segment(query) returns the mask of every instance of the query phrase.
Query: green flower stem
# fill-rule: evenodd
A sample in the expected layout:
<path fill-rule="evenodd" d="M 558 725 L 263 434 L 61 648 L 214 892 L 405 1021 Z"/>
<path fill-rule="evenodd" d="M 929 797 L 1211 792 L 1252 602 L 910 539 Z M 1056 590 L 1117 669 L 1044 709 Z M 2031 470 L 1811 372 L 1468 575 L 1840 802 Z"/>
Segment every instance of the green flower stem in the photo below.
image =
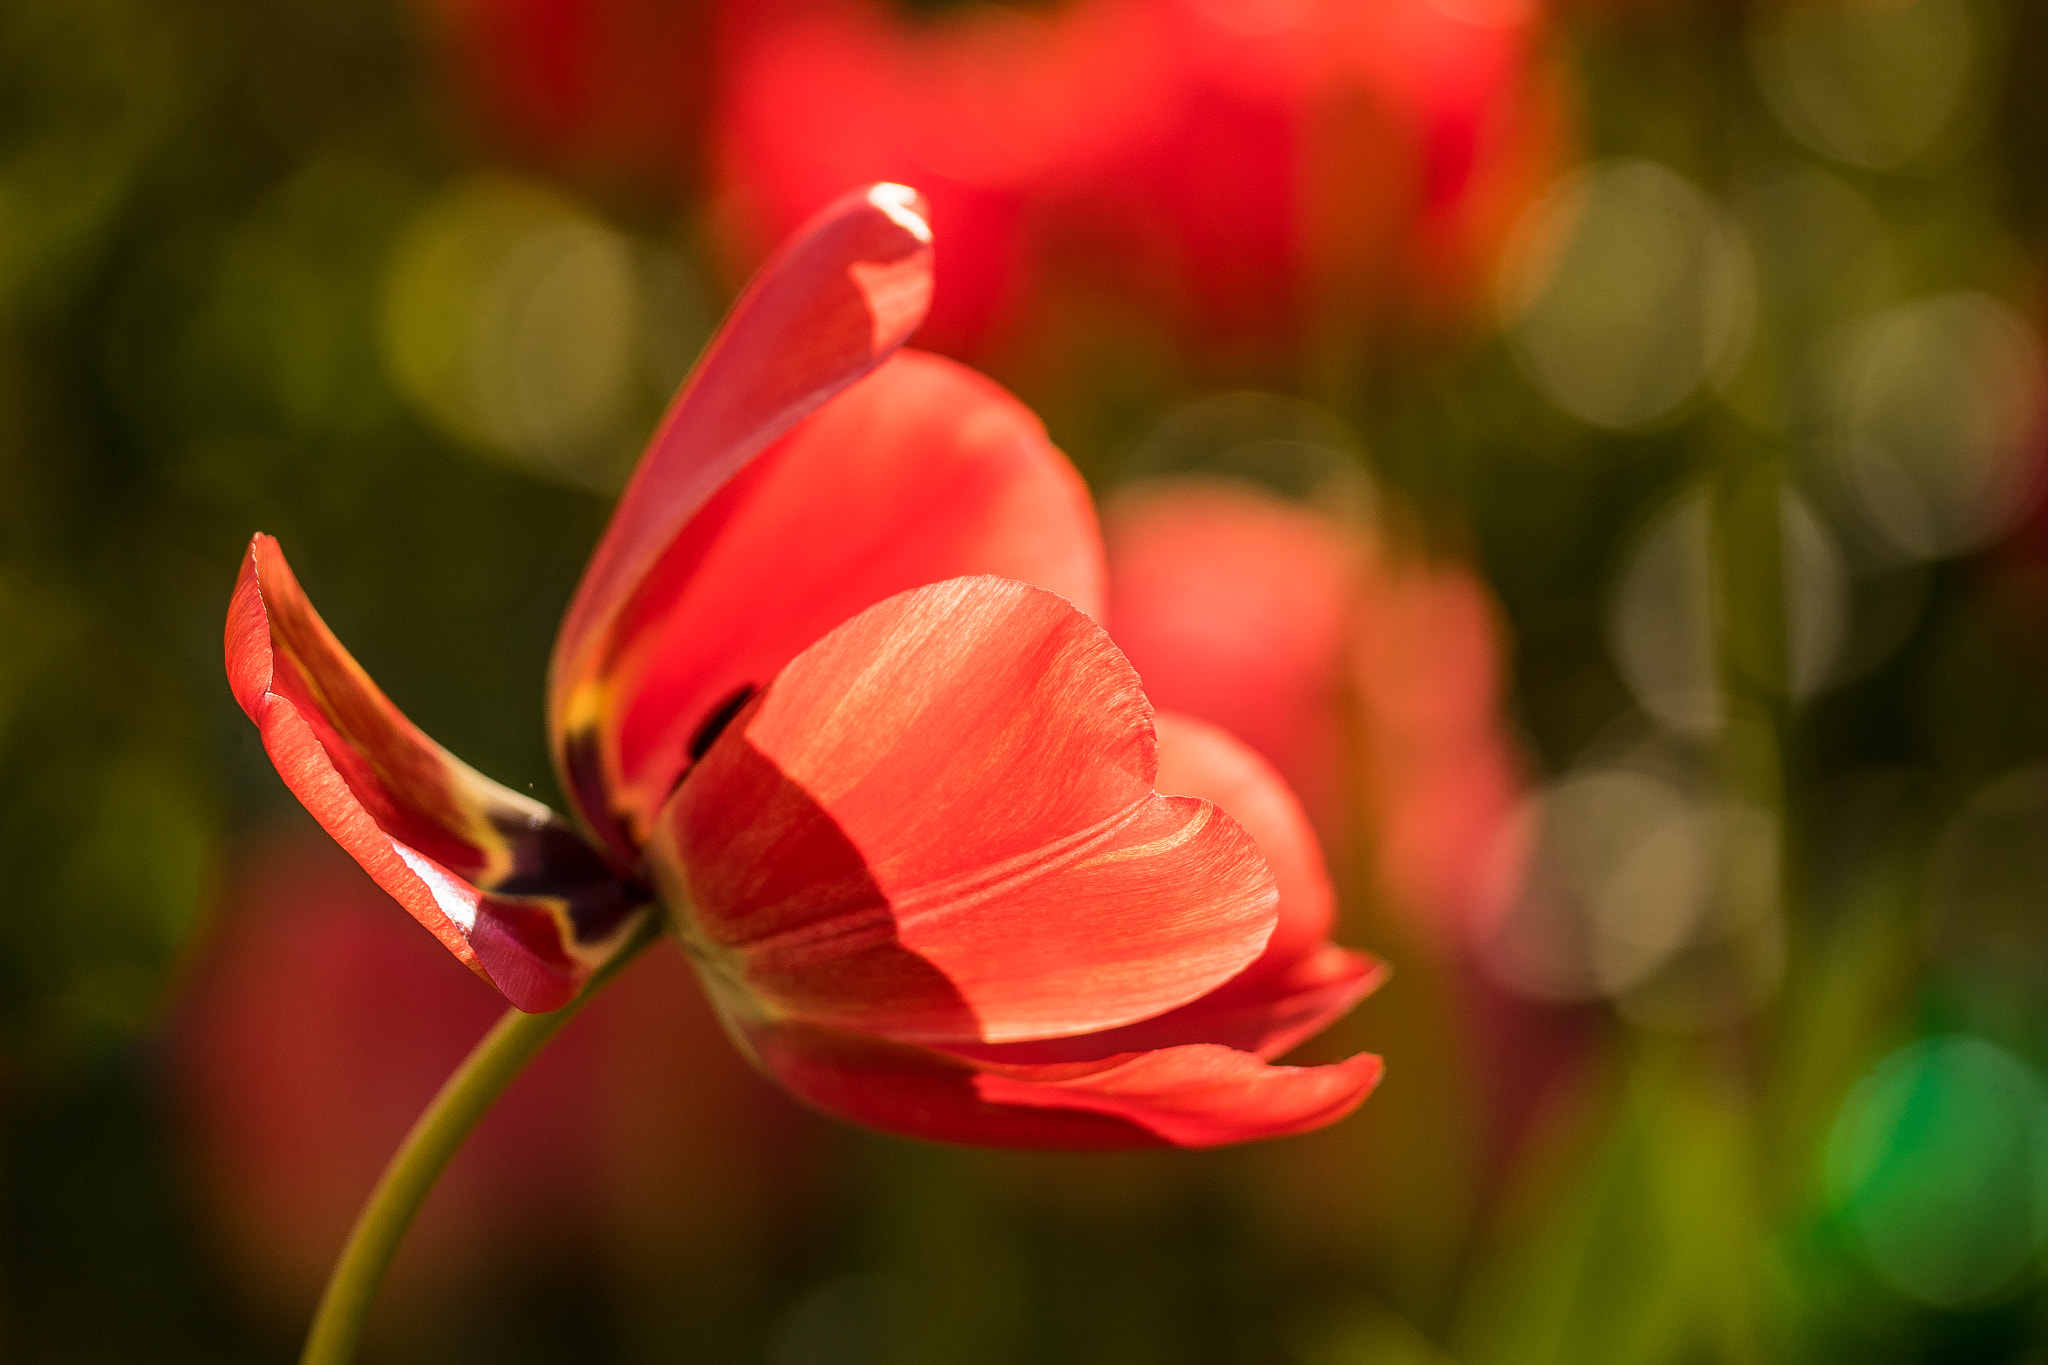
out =
<path fill-rule="evenodd" d="M 301 1356 L 301 1365 L 350 1365 L 377 1290 L 411 1222 L 448 1163 L 477 1122 L 530 1059 L 605 984 L 659 936 L 657 916 L 652 914 L 574 999 L 556 1011 L 532 1014 L 510 1009 L 479 1042 L 418 1119 L 391 1160 L 356 1221 L 328 1281 Z"/>

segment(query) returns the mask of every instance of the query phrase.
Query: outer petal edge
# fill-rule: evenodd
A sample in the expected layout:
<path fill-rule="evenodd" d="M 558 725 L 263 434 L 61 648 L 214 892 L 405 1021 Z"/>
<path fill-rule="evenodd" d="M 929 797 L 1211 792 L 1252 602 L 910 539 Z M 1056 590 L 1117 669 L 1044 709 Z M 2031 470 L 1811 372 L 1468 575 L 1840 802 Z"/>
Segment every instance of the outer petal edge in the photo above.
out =
<path fill-rule="evenodd" d="M 616 854 L 627 854 L 630 842 L 616 826 L 589 733 L 607 705 L 602 677 L 619 613 L 675 536 L 729 478 L 792 426 L 895 352 L 922 321 L 931 295 L 931 235 L 920 196 L 901 185 L 877 184 L 846 194 L 812 218 L 752 280 L 678 394 L 636 469 L 575 594 L 558 634 L 550 668 L 549 723 L 556 759 L 571 799 Z"/>
<path fill-rule="evenodd" d="M 286 784 L 327 832 L 448 949 L 524 1011 L 549 1011 L 566 1002 L 631 928 L 641 896 L 614 876 L 599 858 L 545 807 L 486 780 L 416 730 L 362 672 L 312 609 L 273 539 L 258 534 L 245 557 L 228 613 L 224 644 L 230 685 Z M 280 677 L 280 650 L 291 660 L 289 675 Z M 305 706 L 320 707 L 317 725 Z"/>
<path fill-rule="evenodd" d="M 863 1035 L 801 1025 L 750 1026 L 743 1033 L 761 1065 L 806 1103 L 838 1118 L 914 1138 L 967 1145 L 1079 1151 L 1169 1147 L 1198 1149 L 1293 1135 L 1338 1121 L 1364 1101 L 1383 1074 L 1382 1059 L 1367 1053 L 1324 1067 L 1286 1068 L 1219 1046 L 1192 1046 L 1126 1055 L 1081 1065 L 1001 1066 Z"/>

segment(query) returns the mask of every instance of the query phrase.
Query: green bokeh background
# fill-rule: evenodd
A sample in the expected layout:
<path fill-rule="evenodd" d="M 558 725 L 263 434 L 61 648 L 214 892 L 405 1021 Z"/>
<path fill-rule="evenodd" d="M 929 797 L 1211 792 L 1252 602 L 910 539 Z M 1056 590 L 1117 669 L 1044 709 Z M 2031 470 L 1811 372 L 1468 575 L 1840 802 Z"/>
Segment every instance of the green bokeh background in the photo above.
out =
<path fill-rule="evenodd" d="M 1546 402 L 1500 338 L 1460 347 L 1387 345 L 1296 388 L 1352 425 L 1372 476 L 1414 509 L 1438 552 L 1470 554 L 1503 604 L 1514 642 L 1511 718 L 1541 775 L 1562 773 L 1633 706 L 1605 636 L 1615 570 L 1653 512 L 1695 480 L 1710 488 L 1732 640 L 1752 631 L 1764 663 L 1729 675 L 1746 735 L 1710 755 L 1722 782 L 1785 820 L 1785 970 L 1773 996 L 1733 1023 L 1661 1029 L 1591 1005 L 1588 1080 L 1501 1171 L 1476 1175 L 1470 1080 L 1431 1023 L 1444 990 L 1414 958 L 1343 1036 L 1387 1053 L 1395 1077 L 1351 1124 L 1368 1134 L 1344 1148 L 1094 1160 L 954 1152 L 834 1130 L 829 1182 L 805 1226 L 715 1295 L 629 1291 L 574 1269 L 467 1303 L 430 1343 L 384 1340 L 378 1359 L 856 1362 L 1288 1362 L 1351 1365 L 1798 1361 L 2041 1361 L 2048 1353 L 2040 1238 L 2048 1229 L 2048 1125 L 2036 1100 L 2048 1054 L 2048 884 L 2018 877 L 1997 951 L 1925 928 L 1943 833 L 1987 784 L 2048 757 L 2048 535 L 2034 526 L 1919 571 L 1904 637 L 1863 677 L 1795 709 L 1772 677 L 1782 624 L 1768 488 L 1807 477 L 1792 433 L 1716 398 L 1637 431 L 1599 431 Z M 286 1360 L 292 1332 L 239 1300 L 196 1213 L 168 1103 L 161 1031 L 240 840 L 299 817 L 221 679 L 219 631 L 240 548 L 257 528 L 280 535 L 338 634 L 426 732 L 510 786 L 551 794 L 539 693 L 554 625 L 609 509 L 607 496 L 465 448 L 409 405 L 388 374 L 379 313 L 394 244 L 422 205 L 461 176 L 511 163 L 463 114 L 414 14 L 378 0 L 9 0 L 0 23 L 0 863 L 0 1359 L 61 1362 Z M 1826 166 L 1869 199 L 1897 250 L 1895 298 L 1977 289 L 2036 319 L 2048 216 L 2048 13 L 2027 0 L 1984 3 L 1981 133 L 1951 155 L 1889 174 L 1830 165 L 1784 129 L 1757 87 L 1745 4 L 1604 5 L 1560 17 L 1556 54 L 1574 77 L 1588 155 L 1650 157 L 1735 202 L 1761 166 Z M 1148 427 L 1175 404 L 1272 374 L 1195 371 L 1137 352 L 1087 390 L 1027 392 L 1091 480 L 1113 485 Z M 583 181 L 560 191 L 707 282 L 700 202 Z M 1792 385 L 1801 348 L 1823 327 L 1768 275 L 1744 392 Z M 1301 1162 L 1356 1162 L 1333 1230 L 1277 1226 L 1258 1193 Z M 2004 1239 L 2023 1250 L 1990 1284 L 1936 1263 Z M 704 282 L 680 333 L 699 340 L 725 294 Z M 2022 810 L 2009 845 L 2048 841 Z"/>

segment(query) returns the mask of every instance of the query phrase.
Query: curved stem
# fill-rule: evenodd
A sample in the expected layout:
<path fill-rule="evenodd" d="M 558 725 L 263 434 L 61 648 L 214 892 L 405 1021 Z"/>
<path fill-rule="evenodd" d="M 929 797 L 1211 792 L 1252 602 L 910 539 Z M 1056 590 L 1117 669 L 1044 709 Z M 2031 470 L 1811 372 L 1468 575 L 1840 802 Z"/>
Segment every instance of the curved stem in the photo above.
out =
<path fill-rule="evenodd" d="M 556 1011 L 534 1015 L 510 1009 L 480 1041 L 415 1122 L 359 1214 L 325 1288 L 300 1359 L 302 1365 L 349 1365 L 377 1289 L 414 1217 L 448 1163 L 476 1123 L 529 1060 L 609 980 L 658 936 L 657 916 L 651 915 L 574 999 Z"/>

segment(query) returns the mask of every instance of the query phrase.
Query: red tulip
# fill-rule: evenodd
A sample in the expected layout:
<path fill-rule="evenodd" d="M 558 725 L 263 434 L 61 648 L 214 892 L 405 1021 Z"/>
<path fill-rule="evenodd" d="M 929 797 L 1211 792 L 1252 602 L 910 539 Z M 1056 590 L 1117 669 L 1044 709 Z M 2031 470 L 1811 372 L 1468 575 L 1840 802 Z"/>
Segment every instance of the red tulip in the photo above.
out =
<path fill-rule="evenodd" d="M 1361 1102 L 1381 1070 L 1370 1054 L 1316 1069 L 1273 1067 L 1268 1060 L 1347 1009 L 1379 976 L 1372 959 L 1323 944 L 1312 879 L 1268 867 L 1315 863 L 1313 838 L 1277 779 L 1217 731 L 1155 722 L 1134 671 L 1087 612 L 1101 600 L 1102 553 L 1086 491 L 1030 414 L 984 379 L 935 357 L 897 352 L 930 298 L 931 237 L 913 193 L 886 184 L 840 199 L 785 248 L 748 290 L 671 408 L 596 551 L 556 641 L 548 711 L 555 757 L 585 830 L 470 770 L 406 722 L 324 627 L 268 536 L 253 542 L 229 613 L 228 674 L 288 786 L 385 889 L 521 1009 L 562 1005 L 649 913 L 665 915 L 735 1035 L 795 1093 L 840 1116 L 921 1137 L 1021 1146 L 1204 1145 L 1291 1133 L 1330 1122 Z M 1204 796 L 1238 801 L 1253 834 Z"/>
<path fill-rule="evenodd" d="M 1140 486 L 1114 503 L 1109 524 L 1112 617 L 1118 638 L 1157 703 L 1212 720 L 1245 737 L 1301 794 L 1325 842 L 1370 857 L 1380 892 L 1450 941 L 1483 933 L 1501 907 L 1504 876 L 1495 859 L 1519 793 L 1520 777 L 1498 722 L 1500 670 L 1494 614 L 1483 586 L 1462 568 L 1397 564 L 1357 532 L 1318 512 L 1228 481 L 1189 479 Z"/>
<path fill-rule="evenodd" d="M 1064 273 L 1148 308 L 1169 307 L 1211 340 L 1285 342 L 1333 320 L 1347 326 L 1397 310 L 1458 311 L 1475 298 L 1519 203 L 1539 188 L 1557 136 L 1556 94 L 1539 64 L 1533 18 L 1416 0 L 1073 0 L 1039 20 L 994 7 L 918 24 L 871 0 L 817 0 L 807 4 L 731 6 L 714 120 L 715 170 L 737 235 L 765 247 L 853 178 L 892 177 L 924 186 L 947 248 L 926 343 L 957 352 L 981 349 L 1038 295 L 1033 275 Z"/>
<path fill-rule="evenodd" d="M 295 1317 L 312 1303 L 365 1195 L 420 1108 L 503 1007 L 495 991 L 448 964 L 332 842 L 296 836 L 266 838 L 239 859 L 222 919 L 184 992 L 170 1036 L 171 1067 L 199 1188 L 231 1267 L 252 1295 Z M 740 1064 L 697 992 L 678 988 L 688 969 L 669 954 L 621 976 L 516 1080 L 440 1181 L 406 1246 L 402 1292 L 414 1307 L 483 1290 L 523 1248 L 561 1256 L 657 1240 L 672 1248 L 715 1244 L 728 1256 L 785 1196 L 802 1130 L 793 1110 Z"/>
<path fill-rule="evenodd" d="M 1521 871 L 1514 816 L 1523 780 L 1500 718 L 1502 666 L 1494 609 L 1480 580 L 1458 566 L 1403 563 L 1354 529 L 1309 508 L 1221 479 L 1180 479 L 1137 486 L 1113 501 L 1108 517 L 1112 616 L 1118 639 L 1158 703 L 1215 721 L 1244 736 L 1302 794 L 1316 825 L 1352 873 L 1360 904 L 1387 904 L 1434 946 L 1456 990 L 1463 1032 L 1477 1045 L 1476 1065 L 1491 1103 L 1496 1154 L 1505 1154 L 1586 1052 L 1582 1019 L 1509 995 L 1478 969 L 1475 952 L 1515 893 Z"/>
<path fill-rule="evenodd" d="M 500 140 L 550 162 L 591 170 L 675 181 L 696 160 L 710 87 L 711 5 L 698 0 L 421 0 L 469 105 Z"/>

